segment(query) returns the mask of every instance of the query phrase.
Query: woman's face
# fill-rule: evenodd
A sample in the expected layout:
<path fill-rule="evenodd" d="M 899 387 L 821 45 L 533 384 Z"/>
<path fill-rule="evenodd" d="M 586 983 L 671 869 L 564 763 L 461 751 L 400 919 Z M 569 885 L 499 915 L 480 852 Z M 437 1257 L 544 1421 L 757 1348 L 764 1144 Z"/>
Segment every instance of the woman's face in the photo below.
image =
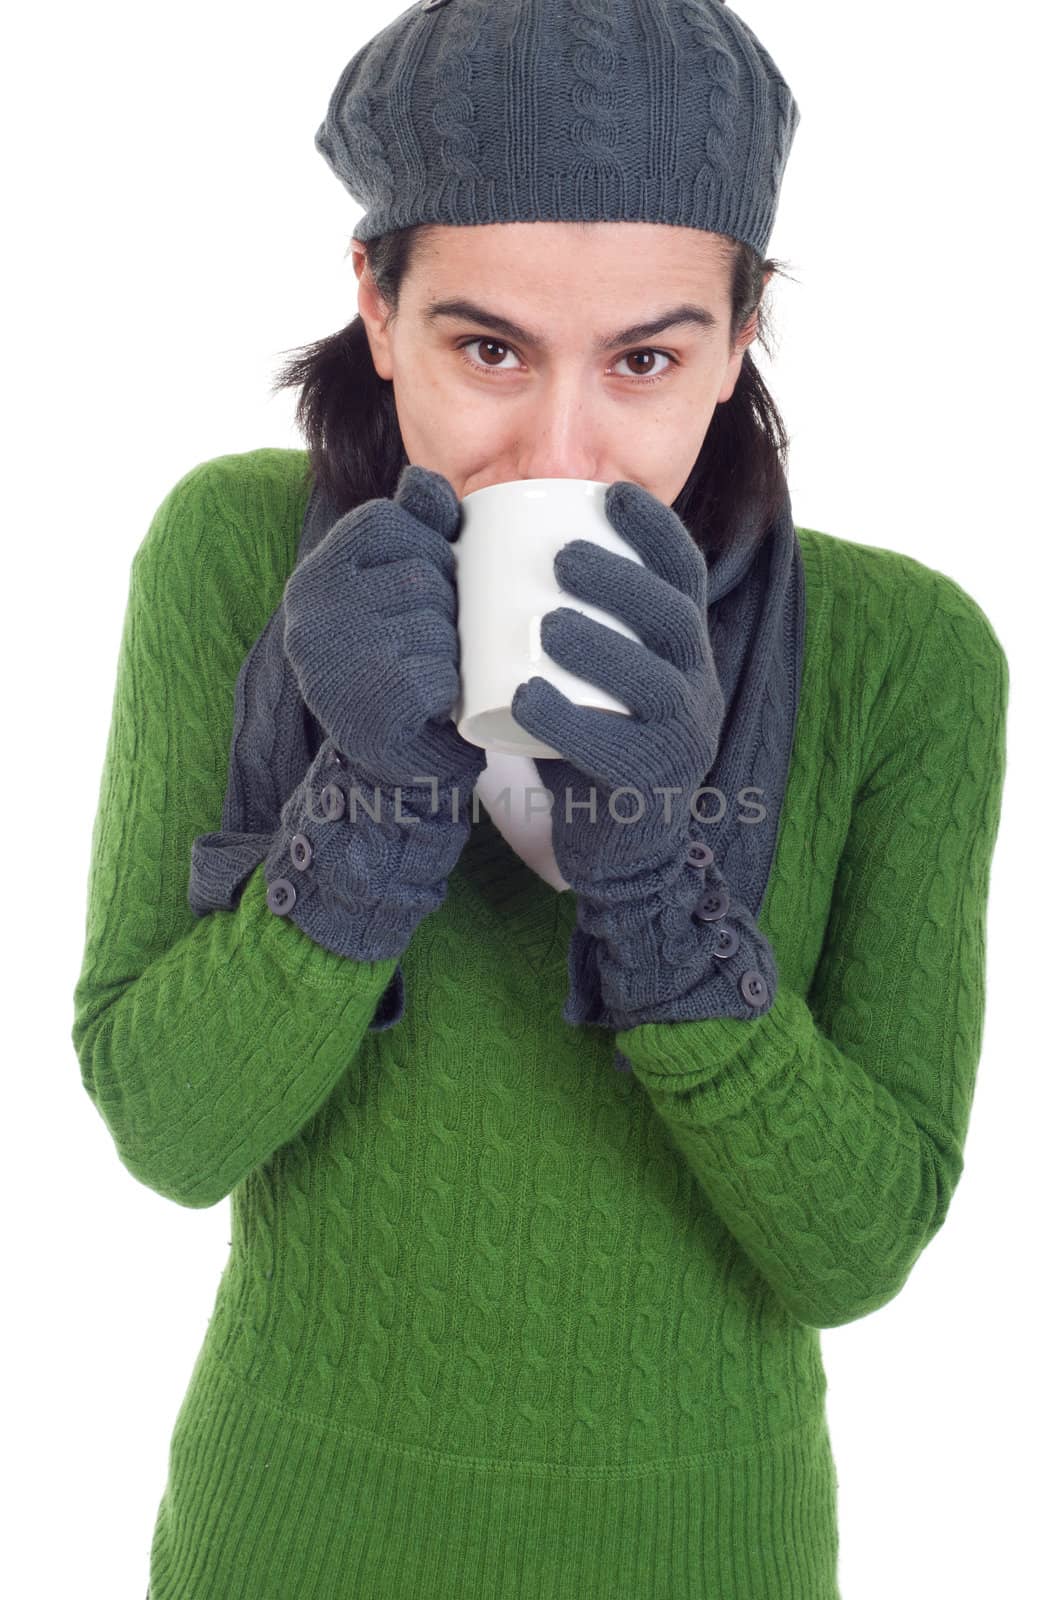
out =
<path fill-rule="evenodd" d="M 399 427 L 409 461 L 447 477 L 458 498 L 498 482 L 543 477 L 636 482 L 670 506 L 692 471 L 716 404 L 729 400 L 745 349 L 756 333 L 755 313 L 733 351 L 729 347 L 729 266 L 720 236 L 693 229 L 646 223 L 531 222 L 426 229 L 402 288 L 397 315 L 385 328 L 386 309 L 367 270 L 363 246 L 354 241 L 359 306 L 378 376 L 392 380 Z M 623 332 L 653 322 L 683 306 L 693 319 L 613 342 Z"/>

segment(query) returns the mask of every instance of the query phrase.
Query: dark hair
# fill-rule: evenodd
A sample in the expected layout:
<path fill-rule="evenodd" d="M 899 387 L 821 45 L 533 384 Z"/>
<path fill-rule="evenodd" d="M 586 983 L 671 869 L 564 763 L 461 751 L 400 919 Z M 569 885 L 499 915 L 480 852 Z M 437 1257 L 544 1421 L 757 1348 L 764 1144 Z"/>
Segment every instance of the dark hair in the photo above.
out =
<path fill-rule="evenodd" d="M 319 479 L 341 514 L 368 499 L 391 496 L 408 461 L 397 419 L 392 384 L 376 375 L 364 323 L 358 314 L 342 330 L 296 350 L 275 378 L 271 392 L 299 385 L 296 421 L 308 446 L 308 480 Z M 779 412 L 752 359 L 751 346 L 746 349 L 732 398 L 716 407 L 696 461 L 672 507 L 705 553 L 719 553 L 730 546 L 751 515 L 758 538 L 778 511 L 785 495 L 785 474 L 789 441 Z M 761 307 L 756 339 L 771 352 L 763 300 L 768 274 L 789 275 L 782 264 L 762 257 L 746 243 L 723 236 L 731 250 L 731 348 L 755 309 Z M 411 266 L 416 239 L 432 225 L 418 224 L 366 241 L 367 265 L 392 318 L 397 312 L 401 285 Z"/>

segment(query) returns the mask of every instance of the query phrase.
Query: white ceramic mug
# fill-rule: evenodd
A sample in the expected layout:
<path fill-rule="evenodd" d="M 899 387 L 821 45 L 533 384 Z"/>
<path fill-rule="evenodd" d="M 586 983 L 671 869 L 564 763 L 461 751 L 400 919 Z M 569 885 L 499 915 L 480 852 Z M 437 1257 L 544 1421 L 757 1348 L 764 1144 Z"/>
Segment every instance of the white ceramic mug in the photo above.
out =
<path fill-rule="evenodd" d="M 629 707 L 606 691 L 578 677 L 553 660 L 543 648 L 540 627 L 543 615 L 561 605 L 573 607 L 630 638 L 639 637 L 613 614 L 563 590 L 553 572 L 553 558 L 572 538 L 586 539 L 644 565 L 638 553 L 614 530 L 603 509 L 607 483 L 590 480 L 542 478 L 502 482 L 474 491 L 462 500 L 463 521 L 454 546 L 460 656 L 460 694 L 451 714 L 463 738 L 491 752 L 552 758 L 562 753 L 528 733 L 513 717 L 510 707 L 517 686 L 535 675 L 543 676 L 576 704 L 630 714 Z"/>

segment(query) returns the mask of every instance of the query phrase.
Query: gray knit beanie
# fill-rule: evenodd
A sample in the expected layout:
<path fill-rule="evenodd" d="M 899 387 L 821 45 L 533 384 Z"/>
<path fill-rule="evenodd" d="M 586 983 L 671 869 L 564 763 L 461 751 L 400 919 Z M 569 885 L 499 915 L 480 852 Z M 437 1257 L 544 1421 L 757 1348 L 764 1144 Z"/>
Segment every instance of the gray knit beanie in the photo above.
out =
<path fill-rule="evenodd" d="M 656 222 L 727 234 L 765 253 L 800 111 L 777 66 L 746 24 L 721 0 L 416 0 L 362 47 L 345 67 L 314 143 L 354 201 L 367 209 L 351 235 L 361 241 L 413 224 L 470 225 L 539 220 Z"/>

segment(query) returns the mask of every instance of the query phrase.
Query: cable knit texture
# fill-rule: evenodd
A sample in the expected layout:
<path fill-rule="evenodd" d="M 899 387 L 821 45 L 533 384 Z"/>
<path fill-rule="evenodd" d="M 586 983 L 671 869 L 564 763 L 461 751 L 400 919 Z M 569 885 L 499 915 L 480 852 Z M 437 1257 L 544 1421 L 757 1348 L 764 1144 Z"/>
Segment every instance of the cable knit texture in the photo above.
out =
<path fill-rule="evenodd" d="M 480 811 L 440 906 L 419 923 L 406 950 L 407 1012 L 394 1028 L 368 1028 L 397 961 L 353 962 L 269 911 L 261 861 L 233 907 L 197 917 L 185 898 L 190 840 L 215 824 L 225 789 L 235 678 L 292 570 L 307 494 L 304 451 L 265 449 L 203 462 L 169 491 L 134 559 L 90 860 L 85 948 L 71 1031 L 84 1082 L 129 1173 L 156 1192 L 192 1208 L 230 1199 L 231 1247 L 173 1433 L 151 1549 L 151 1600 L 405 1600 L 409 1597 L 660 1600 L 837 1600 L 836 1481 L 818 1330 L 864 1317 L 896 1296 L 943 1221 L 960 1176 L 983 1027 L 987 897 L 1005 765 L 1006 658 L 985 613 L 954 581 L 907 556 L 799 528 L 807 584 L 807 628 L 799 719 L 775 859 L 759 920 L 779 962 L 776 1001 L 759 1017 L 644 1023 L 615 1034 L 562 1019 L 575 902 L 533 873 Z M 611 1070 L 617 1046 L 634 1070 Z"/>
<path fill-rule="evenodd" d="M 721 0 L 536 0 L 516 6 L 489 0 L 445 0 L 430 8 L 411 4 L 362 45 L 342 70 L 314 138 L 314 146 L 345 190 L 364 210 L 353 232 L 361 240 L 422 222 L 463 225 L 540 220 L 644 220 L 725 233 L 764 254 L 774 223 L 782 180 L 801 115 L 794 96 L 775 62 L 745 21 Z"/>

